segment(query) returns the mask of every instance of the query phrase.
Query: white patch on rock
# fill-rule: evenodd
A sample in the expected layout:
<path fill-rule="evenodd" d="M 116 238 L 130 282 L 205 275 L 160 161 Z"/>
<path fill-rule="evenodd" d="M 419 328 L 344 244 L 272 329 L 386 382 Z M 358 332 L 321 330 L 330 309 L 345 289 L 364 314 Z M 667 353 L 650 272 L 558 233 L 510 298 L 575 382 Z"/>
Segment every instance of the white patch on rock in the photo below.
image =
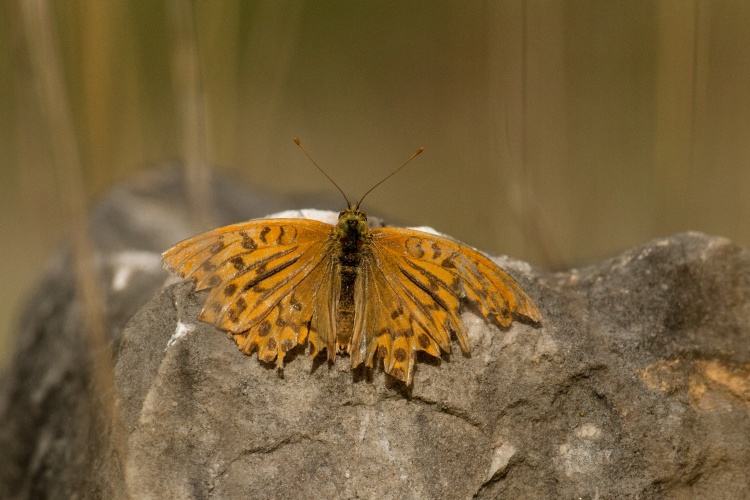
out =
<path fill-rule="evenodd" d="M 573 284 L 577 284 L 580 280 L 580 276 L 579 271 L 578 269 L 572 269 L 568 277 L 568 284 L 573 285 Z"/>
<path fill-rule="evenodd" d="M 314 220 L 334 225 L 338 222 L 338 213 L 331 211 L 312 209 L 301 209 L 299 210 L 287 210 L 269 215 L 267 218 L 298 218 Z"/>
<path fill-rule="evenodd" d="M 155 272 L 161 269 L 161 257 L 158 253 L 146 251 L 131 250 L 127 250 L 116 253 L 110 257 L 110 264 L 113 270 L 113 276 L 111 286 L 114 291 L 122 291 L 127 287 L 134 272 Z"/>
<path fill-rule="evenodd" d="M 602 465 L 608 463 L 613 450 L 601 448 L 598 442 L 602 436 L 602 430 L 590 423 L 585 423 L 574 430 L 565 443 L 558 447 L 558 457 L 554 460 L 558 466 L 567 477 L 571 477 L 575 475 L 598 475 L 601 471 L 599 470 Z"/>
<path fill-rule="evenodd" d="M 471 312 L 465 312 L 460 316 L 470 343 L 472 351 L 474 351 L 483 346 L 488 346 L 492 340 L 492 335 L 490 331 L 490 327 L 484 319 Z"/>
<path fill-rule="evenodd" d="M 576 428 L 575 435 L 580 438 L 589 439 L 598 439 L 601 435 L 601 429 L 590 423 L 586 423 Z"/>
<path fill-rule="evenodd" d="M 508 443 L 504 443 L 493 449 L 491 463 L 487 475 L 487 481 L 491 480 L 496 474 L 504 472 L 510 460 L 517 450 L 514 446 Z"/>
<path fill-rule="evenodd" d="M 529 275 L 533 274 L 533 268 L 529 263 L 515 260 L 507 256 L 504 255 L 492 258 L 491 259 L 492 261 L 504 269 L 511 269 L 519 273 Z"/>
<path fill-rule="evenodd" d="M 546 330 L 542 330 L 534 346 L 533 352 L 530 358 L 531 361 L 538 362 L 544 357 L 552 357 L 558 353 L 559 347 L 553 338 L 553 337 L 546 333 Z"/>
<path fill-rule="evenodd" d="M 640 258 L 637 256 L 634 257 L 632 254 L 627 253 L 622 255 L 618 258 L 617 263 L 612 265 L 612 270 L 618 270 L 623 268 L 627 266 L 635 258 Z"/>
<path fill-rule="evenodd" d="M 370 420 L 370 413 L 366 411 L 363 418 L 361 423 L 358 437 L 360 442 L 364 441 L 367 428 L 368 425 Z"/>
<path fill-rule="evenodd" d="M 382 435 L 378 441 L 378 443 L 383 451 L 390 461 L 395 461 L 395 457 L 391 450 L 390 446 L 390 442 L 386 436 Z"/>
<path fill-rule="evenodd" d="M 711 237 L 708 243 L 705 247 L 700 253 L 700 257 L 701 261 L 706 261 L 710 259 L 717 250 L 725 246 L 731 245 L 732 241 L 727 238 L 723 237 Z"/>
<path fill-rule="evenodd" d="M 387 458 L 389 462 L 396 462 L 396 456 L 394 452 L 391 448 L 390 440 L 388 438 L 388 432 L 386 422 L 386 416 L 380 410 L 376 415 L 376 431 L 379 437 L 376 441 L 380 447 L 383 453 Z"/>
<path fill-rule="evenodd" d="M 169 340 L 165 349 L 165 351 L 175 344 L 178 340 L 194 330 L 195 325 L 191 324 L 186 324 L 180 321 L 178 321 L 176 328 L 173 334 Z"/>

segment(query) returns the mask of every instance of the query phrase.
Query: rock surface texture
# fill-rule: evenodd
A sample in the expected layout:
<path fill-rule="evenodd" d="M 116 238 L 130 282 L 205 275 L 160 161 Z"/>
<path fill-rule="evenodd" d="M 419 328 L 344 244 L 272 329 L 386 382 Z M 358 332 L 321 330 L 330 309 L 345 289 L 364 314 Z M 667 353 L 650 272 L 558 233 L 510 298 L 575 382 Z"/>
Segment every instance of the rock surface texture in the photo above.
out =
<path fill-rule="evenodd" d="M 196 320 L 205 296 L 185 282 L 157 291 L 167 275 L 148 266 L 115 293 L 107 279 L 119 411 L 127 438 L 127 455 L 113 445 L 108 423 L 98 424 L 86 390 L 89 380 L 84 342 L 77 336 L 75 305 L 70 299 L 72 278 L 59 266 L 51 270 L 25 318 L 17 358 L 5 376 L 0 397 L 0 448 L 11 451 L 0 455 L 0 496 L 181 498 L 749 498 L 750 489 L 750 252 L 727 240 L 690 232 L 658 240 L 591 267 L 551 274 L 505 258 L 494 259 L 518 279 L 543 313 L 541 324 L 517 323 L 501 331 L 467 311 L 464 315 L 474 352 L 466 357 L 457 346 L 439 362 L 419 362 L 411 390 L 383 374 L 382 369 L 351 371 L 345 356 L 332 365 L 302 353 L 289 359 L 283 372 L 240 353 L 226 334 Z M 122 329 L 118 329 L 139 303 L 146 302 Z M 275 211 L 277 205 L 235 219 Z M 121 271 L 114 263 L 108 278 Z M 100 224 L 124 224 L 116 218 Z M 117 297 L 130 297 L 129 306 Z"/>

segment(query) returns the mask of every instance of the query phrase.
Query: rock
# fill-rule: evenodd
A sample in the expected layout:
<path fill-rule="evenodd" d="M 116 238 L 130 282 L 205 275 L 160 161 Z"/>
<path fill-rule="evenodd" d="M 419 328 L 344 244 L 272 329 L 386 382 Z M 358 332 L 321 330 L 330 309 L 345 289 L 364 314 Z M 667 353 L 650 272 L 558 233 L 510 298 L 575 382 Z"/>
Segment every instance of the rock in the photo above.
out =
<path fill-rule="evenodd" d="M 376 370 L 351 371 L 344 356 L 332 364 L 300 354 L 288 360 L 283 372 L 240 353 L 225 333 L 195 320 L 206 296 L 185 282 L 165 288 L 139 309 L 119 335 L 113 326 L 118 406 L 127 438 L 127 457 L 114 445 L 106 424 L 98 425 L 86 390 L 88 382 L 82 340 L 77 338 L 68 275 L 54 273 L 32 302 L 39 307 L 27 315 L 20 352 L 5 381 L 0 402 L 0 446 L 13 452 L 0 457 L 0 496 L 104 496 L 146 498 L 499 498 L 613 498 L 750 497 L 750 252 L 724 239 L 690 232 L 654 241 L 600 264 L 567 272 L 548 273 L 506 258 L 495 259 L 520 281 L 544 314 L 540 325 L 517 322 L 503 332 L 467 311 L 464 315 L 474 352 L 464 357 L 454 342 L 453 353 L 436 362 L 419 362 L 411 390 Z M 129 312 L 114 293 L 108 297 L 119 321 Z M 137 289 L 142 301 L 154 284 Z"/>
<path fill-rule="evenodd" d="M 316 365 L 301 355 L 287 364 L 282 377 L 273 369 L 239 353 L 223 333 L 195 321 L 205 296 L 186 283 L 167 289 L 134 317 L 125 334 L 117 369 L 121 381 L 134 373 L 149 374 L 121 389 L 131 447 L 128 468 L 135 495 L 162 497 L 172 491 L 182 496 L 231 498 L 248 494 L 261 498 L 356 498 L 633 497 L 750 495 L 746 474 L 750 464 L 750 254 L 727 240 L 687 233 L 654 242 L 599 265 L 566 273 L 523 272 L 529 267 L 504 259 L 501 263 L 519 277 L 545 314 L 541 326 L 516 323 L 503 333 L 466 312 L 474 350 L 470 358 L 456 352 L 441 363 L 420 363 L 411 392 L 381 373 L 351 373 L 344 358 L 334 366 Z M 145 364 L 139 351 L 165 350 L 163 356 L 154 356 Z M 189 331 L 175 340 L 176 325 L 186 325 Z"/>

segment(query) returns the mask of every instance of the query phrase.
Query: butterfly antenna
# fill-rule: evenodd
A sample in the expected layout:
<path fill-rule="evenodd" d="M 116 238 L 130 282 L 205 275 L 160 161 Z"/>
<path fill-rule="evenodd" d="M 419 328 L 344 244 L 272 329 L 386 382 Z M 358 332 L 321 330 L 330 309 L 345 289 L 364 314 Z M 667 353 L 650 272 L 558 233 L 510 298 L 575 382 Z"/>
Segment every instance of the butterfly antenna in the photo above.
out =
<path fill-rule="evenodd" d="M 359 207 L 364 198 L 377 187 L 394 175 L 408 164 L 412 160 L 418 155 L 424 151 L 424 147 L 420 147 L 408 158 L 406 162 L 383 179 L 367 191 L 360 199 L 356 206 Z"/>
<path fill-rule="evenodd" d="M 310 155 L 302 145 L 300 141 L 297 137 L 293 137 L 293 139 L 296 144 L 303 152 L 308 158 L 323 174 L 340 192 L 346 200 L 348 206 L 351 204 L 343 191 L 327 173 L 314 161 Z"/>

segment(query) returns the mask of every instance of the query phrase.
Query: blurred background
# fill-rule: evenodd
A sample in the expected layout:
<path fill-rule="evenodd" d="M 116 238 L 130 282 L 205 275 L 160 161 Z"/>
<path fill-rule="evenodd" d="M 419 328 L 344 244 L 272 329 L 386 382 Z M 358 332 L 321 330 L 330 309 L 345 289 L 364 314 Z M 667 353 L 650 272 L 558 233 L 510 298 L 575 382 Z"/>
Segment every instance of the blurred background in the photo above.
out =
<path fill-rule="evenodd" d="M 426 152 L 367 198 L 364 211 L 403 225 L 428 225 L 492 254 L 507 254 L 550 270 L 586 265 L 657 237 L 691 229 L 724 236 L 748 246 L 750 238 L 750 2 L 739 0 L 633 0 L 385 1 L 99 0 L 19 0 L 0 3 L 0 366 L 6 361 L 19 305 L 70 229 L 70 220 L 121 181 L 167 162 L 182 159 L 192 170 L 198 199 L 205 165 L 273 193 L 320 193 L 334 199 L 340 195 L 291 142 L 296 135 L 350 198 L 357 199 L 422 145 Z"/>

